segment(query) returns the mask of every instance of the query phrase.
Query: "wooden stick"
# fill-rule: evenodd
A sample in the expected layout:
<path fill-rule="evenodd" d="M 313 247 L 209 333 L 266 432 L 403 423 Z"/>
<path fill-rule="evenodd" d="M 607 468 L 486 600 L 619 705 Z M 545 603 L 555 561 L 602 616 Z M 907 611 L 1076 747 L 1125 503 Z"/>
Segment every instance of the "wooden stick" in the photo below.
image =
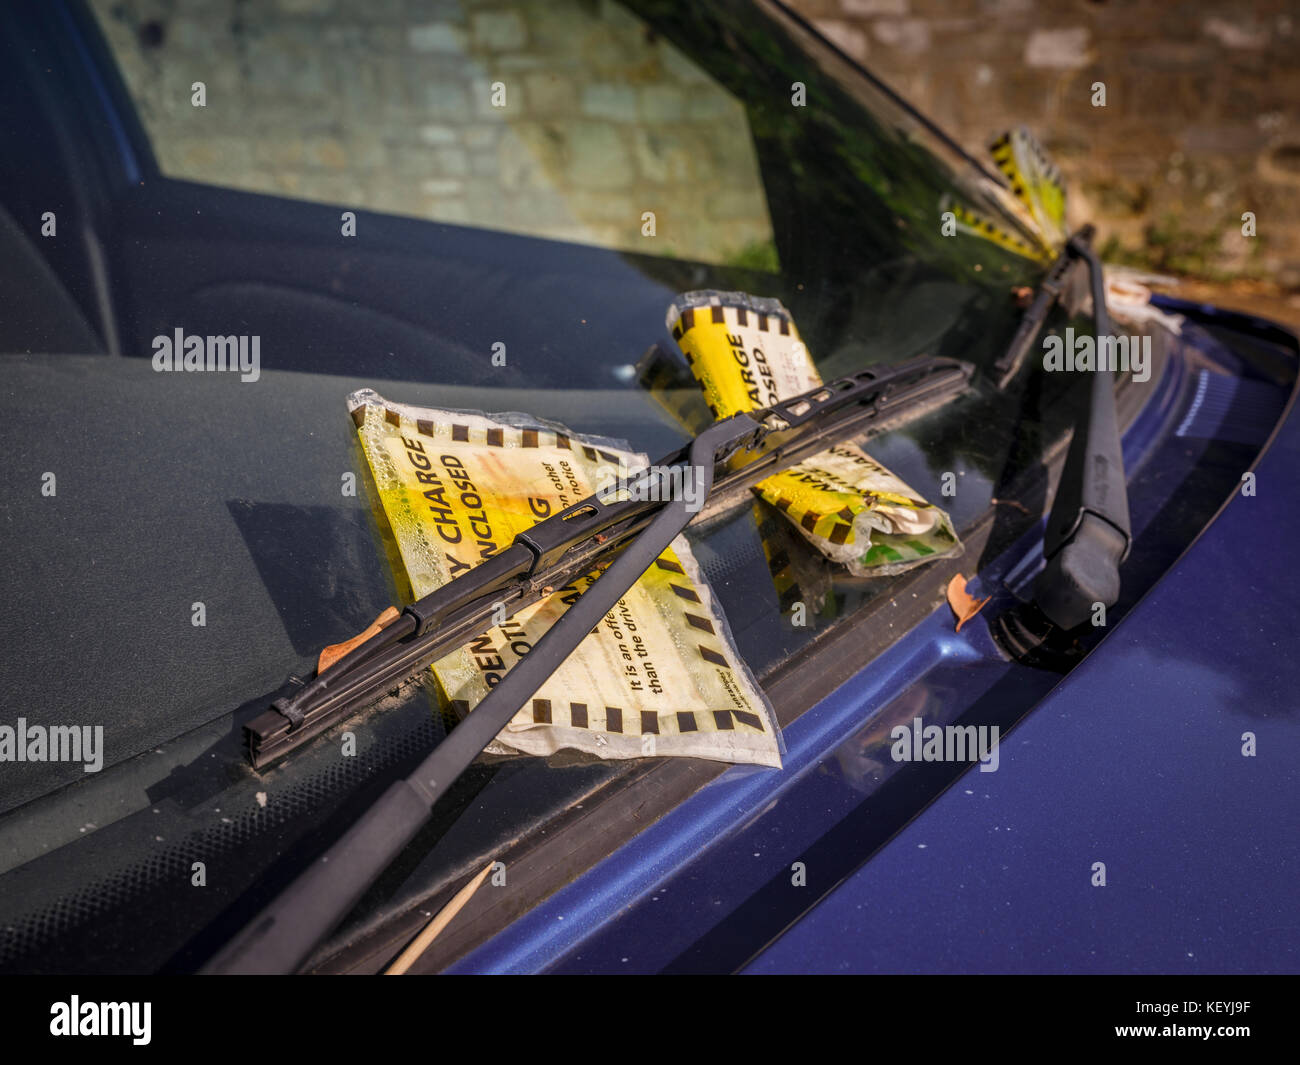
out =
<path fill-rule="evenodd" d="M 490 861 L 476 877 L 462 888 L 429 922 L 419 934 L 384 973 L 384 975 L 404 975 L 410 967 L 428 948 L 434 940 L 464 906 L 474 894 L 493 868 L 495 861 Z"/>

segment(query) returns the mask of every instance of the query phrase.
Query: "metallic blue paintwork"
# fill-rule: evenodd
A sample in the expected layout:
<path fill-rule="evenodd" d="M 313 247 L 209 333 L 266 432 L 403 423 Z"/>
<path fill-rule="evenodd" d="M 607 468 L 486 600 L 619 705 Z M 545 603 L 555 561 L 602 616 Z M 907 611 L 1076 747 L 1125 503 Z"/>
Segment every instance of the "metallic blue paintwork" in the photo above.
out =
<path fill-rule="evenodd" d="M 972 771 L 863 866 L 876 822 L 889 824 L 889 800 L 863 747 L 861 722 L 878 713 L 886 691 L 925 707 L 963 710 L 985 699 L 1040 702 L 1058 680 L 1002 661 L 982 623 L 955 634 L 945 607 L 786 730 L 785 771 L 732 770 L 455 966 L 452 971 L 642 971 L 735 968 L 778 932 L 785 913 L 795 923 L 748 970 L 1000 970 L 1173 969 L 1294 968 L 1297 934 L 1279 900 L 1297 869 L 1296 818 L 1295 716 L 1283 710 L 1290 672 L 1261 670 L 1258 635 L 1242 634 L 1236 653 L 1215 658 L 1213 647 L 1232 627 L 1204 605 L 1220 601 L 1226 567 L 1250 568 L 1277 569 L 1298 500 L 1284 477 L 1300 444 L 1300 427 L 1293 419 L 1264 465 L 1274 494 L 1236 502 L 1126 625 L 1122 624 L 1004 743 L 997 773 Z M 1213 347 L 1192 337 L 1125 438 L 1125 462 L 1136 463 L 1176 417 L 1190 377 L 1185 359 L 1202 362 Z M 1042 563 L 1031 533 L 980 576 L 987 585 L 1024 585 Z M 1272 750 L 1272 759 L 1241 757 L 1241 732 L 1251 727 Z M 1262 586 L 1256 577 L 1241 621 L 1271 596 L 1285 599 L 1285 585 Z M 1233 670 L 1268 680 L 1250 712 L 1232 694 L 1250 690 Z M 1280 602 L 1262 612 L 1294 628 L 1296 608 Z M 1090 887 L 1092 861 L 1107 861 L 1110 887 Z M 1135 533 L 1164 500 L 1153 498 L 1134 508 Z M 1252 545 L 1236 563 L 1222 557 L 1221 539 Z M 807 888 L 789 884 L 791 862 L 807 859 Z M 1245 529 L 1268 510 L 1269 536 Z"/>
<path fill-rule="evenodd" d="M 787 867 L 786 853 L 795 854 L 852 810 L 860 796 L 854 789 L 823 780 L 818 772 L 826 754 L 851 744 L 869 710 L 881 705 L 885 693 L 934 679 L 935 672 L 961 672 L 968 691 L 979 681 L 990 685 L 1001 671 L 985 665 L 987 631 L 975 628 L 954 634 L 950 620 L 938 612 L 875 661 L 870 669 L 810 710 L 785 730 L 787 749 L 782 772 L 734 769 L 696 794 L 638 836 L 600 866 L 528 914 L 448 971 L 481 972 L 535 971 L 558 963 L 588 933 L 601 928 L 603 950 L 593 947 L 575 961 L 580 969 L 659 970 L 726 913 L 735 899 L 748 897 L 772 876 L 772 843 L 778 841 L 777 866 Z M 648 919 L 671 923 L 671 933 L 642 937 L 634 949 L 621 922 L 635 923 L 650 906 L 656 913 Z M 707 852 L 710 861 L 693 871 L 691 888 L 683 889 L 682 870 Z M 777 822 L 753 820 L 765 814 Z"/>
<path fill-rule="evenodd" d="M 1293 575 L 1300 508 L 1294 473 L 1300 466 L 1300 419 L 1292 415 L 1257 469 L 1258 496 L 1235 498 L 1208 531 L 1103 643 L 1005 741 L 997 774 L 969 773 L 750 966 L 748 971 L 839 970 L 1113 972 L 1271 972 L 1300 970 L 1300 923 L 1294 911 L 1300 868 L 1300 657 L 1293 646 L 1300 619 Z M 1091 865 L 1106 863 L 1106 887 L 1091 887 Z M 1242 756 L 1245 732 L 1257 736 L 1257 757 Z"/>

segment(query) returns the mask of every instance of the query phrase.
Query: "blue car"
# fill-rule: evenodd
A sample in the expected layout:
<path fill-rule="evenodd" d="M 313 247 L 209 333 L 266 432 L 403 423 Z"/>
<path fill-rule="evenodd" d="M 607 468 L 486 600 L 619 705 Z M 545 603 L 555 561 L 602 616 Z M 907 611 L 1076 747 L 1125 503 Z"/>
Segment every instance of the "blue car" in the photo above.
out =
<path fill-rule="evenodd" d="M 1015 130 L 975 158 L 784 7 L 766 0 L 279 5 L 163 7 L 124 0 L 49 0 L 0 15 L 0 186 L 4 487 L 0 500 L 0 972 L 73 975 L 253 971 L 327 973 L 1268 973 L 1300 970 L 1293 884 L 1300 873 L 1300 736 L 1289 638 L 1300 626 L 1290 538 L 1300 519 L 1300 423 L 1292 416 L 1300 341 L 1274 322 L 1149 292 L 1101 267 L 1084 217 L 1067 226 L 1061 177 L 1029 133 Z M 411 408 L 518 413 L 651 456 L 677 455 L 720 425 L 667 311 L 696 292 L 741 294 L 788 313 L 821 381 L 856 390 L 852 439 L 950 522 L 962 550 L 862 573 L 833 560 L 746 481 L 684 527 L 691 553 L 781 734 L 780 768 L 696 757 L 519 756 L 479 742 L 428 790 L 420 766 L 472 723 L 418 656 L 317 717 L 296 710 L 329 686 L 320 650 L 368 632 L 372 665 L 384 609 L 420 601 L 346 399 L 373 392 Z M 946 371 L 944 395 L 898 404 L 891 374 Z M 291 947 L 263 942 L 286 912 L 309 915 Z M 400 839 L 383 803 L 419 791 Z M 1073 359 L 1124 339 L 1123 360 Z M 508 586 L 553 591 L 538 568 Z"/>

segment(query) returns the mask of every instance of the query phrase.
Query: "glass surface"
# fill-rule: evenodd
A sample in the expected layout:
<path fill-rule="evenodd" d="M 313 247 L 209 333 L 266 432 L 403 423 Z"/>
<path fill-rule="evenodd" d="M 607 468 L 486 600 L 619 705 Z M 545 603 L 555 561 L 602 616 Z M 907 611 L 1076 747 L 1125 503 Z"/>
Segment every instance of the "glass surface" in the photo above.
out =
<path fill-rule="evenodd" d="M 341 138 L 375 134 L 383 123 L 362 121 L 337 98 L 328 113 L 304 117 L 305 71 L 335 70 L 338 51 L 377 37 L 418 57 L 390 102 L 382 78 L 370 88 L 402 114 L 412 106 L 409 79 L 433 78 L 442 56 L 458 74 L 471 50 L 504 71 L 561 73 L 591 105 L 590 85 L 625 89 L 641 103 L 621 118 L 633 135 L 659 136 L 646 110 L 667 76 L 700 82 L 682 105 L 701 117 L 722 100 L 743 149 L 720 178 L 744 200 L 758 171 L 776 245 L 744 266 L 669 258 L 477 228 L 408 221 L 386 249 L 364 242 L 319 250 L 306 237 L 248 229 L 249 210 L 273 201 L 160 178 L 123 191 L 112 258 L 125 357 L 17 358 L 8 371 L 17 397 L 5 430 L 16 441 L 40 440 L 44 464 L 88 469 L 81 507 L 13 502 L 11 569 L 27 573 L 32 615 L 5 666 L 10 692 L 72 637 L 104 647 L 105 659 L 81 658 L 59 669 L 45 697 L 52 716 L 93 688 L 106 723 L 110 764 L 260 697 L 294 669 L 306 673 L 319 646 L 360 628 L 404 590 L 381 548 L 388 532 L 364 492 L 346 498 L 338 487 L 346 472 L 368 479 L 342 398 L 366 385 L 401 403 L 525 412 L 619 438 L 656 457 L 710 419 L 662 321 L 673 294 L 686 288 L 736 288 L 782 299 L 791 309 L 824 377 L 925 352 L 989 364 L 1017 320 L 1012 286 L 1033 280 L 1039 268 L 973 236 L 940 234 L 940 203 L 952 192 L 994 214 L 982 176 L 815 37 L 783 36 L 765 14 L 739 5 L 568 5 L 543 18 L 536 5 L 439 5 L 439 17 L 388 23 L 366 5 L 339 5 L 312 20 L 259 7 L 229 19 L 210 7 L 154 26 L 120 3 L 95 6 L 166 174 L 202 177 L 178 152 L 180 124 L 247 122 L 247 152 L 207 130 L 211 178 L 253 189 L 265 176 L 253 161 L 286 135 L 307 136 L 323 122 Z M 764 675 L 890 582 L 846 579 L 758 506 L 698 537 L 700 554 L 751 669 Z M 1051 397 L 1000 394 L 979 377 L 976 393 L 873 444 L 870 452 L 925 497 L 950 509 L 959 531 L 983 512 L 1016 440 L 1030 440 Z M 262 341 L 260 377 L 153 372 L 153 339 L 179 327 L 195 333 L 256 333 Z M 782 617 L 763 557 L 764 536 L 805 555 L 810 624 L 794 628 Z M 402 345 L 348 330 L 361 302 L 366 314 L 423 316 L 420 335 Z M 632 366 L 653 342 L 671 353 L 666 393 L 681 420 L 639 384 Z M 612 33 L 645 62 L 598 66 L 608 81 L 584 83 L 569 54 L 597 55 Z M 209 42 L 207 107 L 194 107 L 177 80 L 196 39 Z M 72 777 L 67 767 L 29 765 L 6 799 L 13 804 Z M 462 140 L 495 121 L 500 145 L 515 121 L 470 107 L 444 119 Z M 259 126 L 252 107 L 277 85 L 284 128 Z M 719 216 L 710 249 L 741 240 L 746 224 Z M 73 432 L 47 433 L 70 408 L 81 411 Z M 668 190 L 707 200 L 706 186 L 681 181 Z M 507 344 L 507 366 L 492 367 L 493 337 Z M 673 231 L 670 211 L 663 228 L 637 245 L 651 248 Z M 577 128 L 577 112 L 554 117 L 555 129 Z M 956 475 L 957 495 L 941 495 L 942 474 Z M 64 595 L 51 599 L 53 556 Z M 343 64 L 330 79 L 366 78 Z M 397 169 L 386 188 L 416 184 Z M 204 603 L 205 624 L 192 624 L 196 602 Z M 527 90 L 511 107 L 530 114 Z"/>
<path fill-rule="evenodd" d="M 244 885 L 282 852 L 255 833 L 299 819 L 318 827 L 346 788 L 436 741 L 445 727 L 418 685 L 371 714 L 359 730 L 368 753 L 412 713 L 422 727 L 354 772 L 327 739 L 259 779 L 243 764 L 234 737 L 290 674 L 309 675 L 320 646 L 352 635 L 404 594 L 343 399 L 362 386 L 405 404 L 526 413 L 627 442 L 654 457 L 674 449 L 710 417 L 663 323 L 672 296 L 690 288 L 740 289 L 784 301 L 825 377 L 926 352 L 989 366 L 1009 341 L 1020 312 L 1011 290 L 1036 281 L 1042 268 L 970 235 L 942 236 L 941 207 L 950 195 L 1016 228 L 988 177 L 836 52 L 776 10 L 744 4 L 440 4 L 388 19 L 390 5 L 338 3 L 309 18 L 258 5 L 209 5 L 166 19 L 117 0 L 92 3 L 160 164 L 137 182 L 106 178 L 103 244 L 115 336 L 105 351 L 41 348 L 3 331 L 4 442 L 17 483 L 38 486 L 5 499 L 3 717 L 55 724 L 90 712 L 105 731 L 106 764 L 120 769 L 89 781 L 76 764 L 9 765 L 4 811 L 76 782 L 48 808 L 38 856 L 29 831 L 0 831 L 0 858 L 50 898 L 62 897 L 111 860 L 154 863 L 154 843 L 217 833 L 241 860 Z M 892 586 L 889 578 L 851 579 L 827 565 L 764 506 L 748 504 L 691 537 L 744 658 L 760 680 Z M 870 443 L 868 451 L 966 530 L 987 513 L 996 486 L 1035 464 L 1066 429 L 1065 374 L 1002 394 L 980 373 L 970 395 Z M 437 860 L 447 872 L 525 831 L 619 771 L 610 765 L 559 768 L 523 758 L 466 782 L 477 813 L 448 831 Z M 152 341 L 174 331 L 260 337 L 260 375 L 155 373 Z M 764 536 L 803 554 L 809 624 L 794 627 L 782 613 L 764 556 Z M 444 62 L 463 80 L 467 104 L 448 114 L 430 91 Z M 641 385 L 635 366 L 654 343 L 671 356 L 660 395 Z M 587 189 L 572 161 L 588 159 L 586 176 L 637 164 L 625 189 Z M 220 908 L 213 908 L 158 913 L 158 929 L 194 930 Z M 346 57 L 376 47 L 374 75 L 347 68 Z M 490 111 L 492 81 L 506 83 L 504 115 Z M 57 471 L 58 498 L 41 497 L 40 477 Z M 191 83 L 203 80 L 207 107 L 192 106 Z M 344 211 L 357 213 L 355 238 L 341 232 Z M 132 903 L 121 902 L 122 935 L 130 934 Z M 88 61 L 61 37 L 69 66 Z M 643 235 L 642 212 L 655 211 L 654 235 Z M 405 120 L 412 143 L 387 138 Z M 942 494 L 943 474 L 955 474 L 956 495 Z M 492 365 L 495 343 L 506 345 L 506 365 Z M 271 806 L 244 809 L 269 787 Z M 471 148 L 490 128 L 494 150 Z M 75 797 L 95 793 L 93 818 Z"/>

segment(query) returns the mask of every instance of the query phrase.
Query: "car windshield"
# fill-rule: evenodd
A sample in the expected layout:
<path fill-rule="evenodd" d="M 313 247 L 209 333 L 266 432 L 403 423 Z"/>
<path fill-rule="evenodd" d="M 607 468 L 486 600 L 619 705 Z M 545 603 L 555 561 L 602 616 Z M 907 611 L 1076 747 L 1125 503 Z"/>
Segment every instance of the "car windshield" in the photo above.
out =
<path fill-rule="evenodd" d="M 89 781 L 78 764 L 9 765 L 1 803 L 7 811 L 72 783 L 109 792 L 122 820 L 158 808 L 174 833 L 205 832 L 236 848 L 254 835 L 432 744 L 446 728 L 425 689 L 398 697 L 410 712 L 376 713 L 361 770 L 307 754 L 276 770 L 291 808 L 272 817 L 258 778 L 238 761 L 237 730 L 291 674 L 309 677 L 319 648 L 356 633 L 387 605 L 410 597 L 344 398 L 368 387 L 401 404 L 524 413 L 623 441 L 652 457 L 673 450 L 712 419 L 664 321 L 676 293 L 707 287 L 777 298 L 790 310 L 823 378 L 924 353 L 992 367 L 1017 325 L 1016 288 L 1037 283 L 1043 265 L 969 233 L 945 232 L 941 216 L 954 200 L 1024 235 L 1010 198 L 986 171 L 790 14 L 768 3 L 442 2 L 404 17 L 376 4 L 193 6 L 162 16 L 145 3 L 90 0 L 89 18 L 55 3 L 35 33 L 43 62 L 16 59 L 5 76 L 40 107 L 10 124 L 11 150 L 36 160 L 49 137 L 53 162 L 0 178 L 7 215 L 38 218 L 55 203 L 57 243 L 0 216 L 6 260 L 25 264 L 4 329 L 6 449 L 24 493 L 6 493 L 4 719 L 79 722 L 93 705 L 110 773 Z M 959 535 L 988 519 L 997 486 L 1038 465 L 1067 427 L 1055 407 L 1065 381 L 1002 393 L 980 372 L 967 396 L 872 441 L 869 453 L 950 513 Z M 691 538 L 747 665 L 761 682 L 805 665 L 810 648 L 895 592 L 890 578 L 850 578 L 793 536 L 808 624 L 791 627 L 771 575 L 772 514 L 746 504 Z M 447 844 L 466 860 L 596 788 L 608 766 L 580 766 L 568 775 L 520 758 L 500 773 L 530 798 L 526 818 L 503 802 Z M 257 375 L 157 373 L 155 338 L 177 332 L 258 337 Z M 37 850 L 84 837 L 89 819 L 68 799 Z M 101 834 L 107 814 L 88 827 L 101 845 L 138 859 L 157 833 Z M 221 812 L 223 794 L 257 788 L 262 806 L 244 821 Z M 10 831 L 6 870 L 39 856 Z"/>

